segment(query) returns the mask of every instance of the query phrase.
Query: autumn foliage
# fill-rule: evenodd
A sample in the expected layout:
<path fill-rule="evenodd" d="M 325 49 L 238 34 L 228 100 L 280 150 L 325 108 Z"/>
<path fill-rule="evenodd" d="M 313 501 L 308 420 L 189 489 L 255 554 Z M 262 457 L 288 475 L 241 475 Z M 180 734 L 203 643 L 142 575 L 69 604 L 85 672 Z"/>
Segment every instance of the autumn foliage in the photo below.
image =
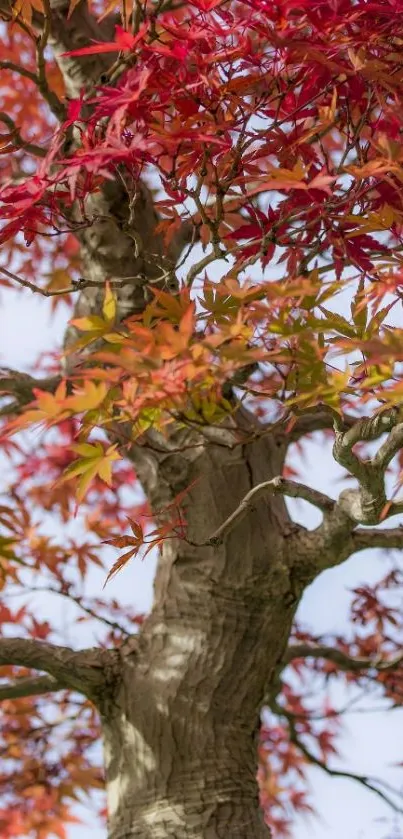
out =
<path fill-rule="evenodd" d="M 68 60 L 108 55 L 107 73 L 71 99 L 52 51 L 50 1 L 19 0 L 1 5 L 0 204 L 0 278 L 2 306 L 7 307 L 9 291 L 46 296 L 51 312 L 62 307 L 76 334 L 68 348 L 50 347 L 47 358 L 27 359 L 28 375 L 1 371 L 1 448 L 6 476 L 0 508 L 1 621 L 3 634 L 62 641 L 61 630 L 40 619 L 40 591 L 73 603 L 102 646 L 118 645 L 142 621 L 142 616 L 115 601 L 99 586 L 90 597 L 86 583 L 97 567 L 102 568 L 101 583 L 172 536 L 186 538 L 185 492 L 167 509 L 152 515 L 126 454 L 151 428 L 166 435 L 174 423 L 200 428 L 222 425 L 234 410 L 233 390 L 260 418 L 280 424 L 288 435 L 303 412 L 321 406 L 335 418 L 401 407 L 403 389 L 401 308 L 403 281 L 403 0 L 223 0 L 164 1 L 139 3 L 92 2 L 89 7 L 101 25 L 115 14 L 114 34 L 71 51 Z M 90 703 L 67 690 L 54 696 L 9 698 L 2 703 L 0 836 L 63 837 L 76 816 L 75 803 L 87 795 L 101 811 L 97 715 Z M 289 836 L 293 814 L 313 807 L 306 780 L 308 761 L 326 764 L 336 754 L 341 718 L 325 695 L 335 680 L 351 690 L 374 682 L 390 705 L 402 704 L 402 670 L 351 672 L 321 658 L 295 660 L 285 674 L 276 714 L 267 715 L 260 739 L 261 801 L 276 837 Z M 96 222 L 89 199 L 111 178 L 124 182 L 129 207 L 135 202 L 141 178 L 153 188 L 159 233 L 168 248 L 185 223 L 189 231 L 176 276 L 161 263 L 158 279 L 146 286 L 144 308 L 121 320 L 117 302 L 123 278 L 107 277 L 102 311 L 82 317 L 71 312 L 78 294 L 88 283 L 80 261 L 80 233 Z M 295 625 L 292 643 L 331 643 L 345 655 L 376 659 L 398 653 L 399 616 L 394 606 L 402 575 L 389 561 L 374 589 L 364 584 L 352 593 L 350 627 L 345 637 L 314 638 L 306 627 Z M 395 495 L 402 484 L 401 455 L 390 474 Z M 306 698 L 314 677 L 319 687 L 315 706 Z M 6 667 L 1 676 L 25 675 L 21 669 Z M 71 17 L 83 3 L 71 0 Z"/>

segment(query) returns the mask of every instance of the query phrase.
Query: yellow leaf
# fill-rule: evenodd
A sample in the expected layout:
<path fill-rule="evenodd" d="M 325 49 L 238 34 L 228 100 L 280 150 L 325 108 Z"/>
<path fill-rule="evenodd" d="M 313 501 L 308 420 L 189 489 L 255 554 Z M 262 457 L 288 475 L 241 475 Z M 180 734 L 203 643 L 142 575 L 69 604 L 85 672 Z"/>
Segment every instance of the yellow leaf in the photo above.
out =
<path fill-rule="evenodd" d="M 105 458 L 99 463 L 98 474 L 101 479 L 109 486 L 111 485 L 112 481 L 112 463 L 110 459 Z"/>
<path fill-rule="evenodd" d="M 116 315 L 116 298 L 111 288 L 109 283 L 106 284 L 105 296 L 102 310 L 104 317 L 106 321 L 111 322 L 115 319 Z"/>
<path fill-rule="evenodd" d="M 78 502 L 82 502 L 92 482 L 96 476 L 98 472 L 98 464 L 96 461 L 91 463 L 91 467 L 85 472 L 79 480 L 77 488 L 76 495 Z"/>
<path fill-rule="evenodd" d="M 334 87 L 330 106 L 326 106 L 319 108 L 319 115 L 320 119 L 324 124 L 333 123 L 335 117 L 337 102 L 337 89 L 338 88 Z M 318 130 L 316 126 L 316 131 Z"/>
<path fill-rule="evenodd" d="M 75 477 L 79 477 L 76 494 L 78 502 L 81 502 L 85 496 L 92 482 L 97 476 L 109 486 L 112 484 L 112 472 L 111 468 L 113 461 L 120 459 L 120 456 L 116 450 L 116 445 L 110 446 L 105 452 L 101 443 L 89 444 L 91 443 L 79 443 L 71 446 L 72 450 L 81 456 L 81 458 L 68 466 L 58 483 L 63 483 Z"/>
<path fill-rule="evenodd" d="M 37 401 L 38 409 L 46 414 L 50 418 L 54 417 L 60 414 L 63 408 L 64 410 L 64 403 L 66 396 L 66 382 L 62 381 L 58 386 L 54 394 L 43 392 L 37 392 Z"/>
<path fill-rule="evenodd" d="M 103 336 L 103 339 L 108 343 L 117 344 L 121 344 L 123 339 L 123 338 L 122 334 L 116 333 L 108 333 Z"/>
<path fill-rule="evenodd" d="M 97 384 L 90 381 L 86 381 L 82 390 L 76 392 L 66 400 L 66 403 L 70 409 L 79 413 L 86 411 L 92 410 L 100 406 L 107 394 L 108 390 L 107 385 L 103 382 Z"/>
<path fill-rule="evenodd" d="M 87 459 L 96 457 L 103 456 L 104 451 L 102 445 L 99 443 L 94 444 L 84 443 L 75 444 L 70 447 L 76 453 Z"/>
<path fill-rule="evenodd" d="M 69 322 L 81 331 L 88 332 L 98 332 L 102 333 L 105 329 L 106 325 L 104 320 L 98 316 L 95 315 L 86 317 L 74 319 Z"/>
<path fill-rule="evenodd" d="M 62 381 L 59 385 L 54 394 L 49 393 L 45 391 L 35 390 L 34 392 L 36 399 L 31 408 L 25 411 L 18 417 L 10 422 L 9 429 L 11 431 L 17 430 L 28 426 L 32 424 L 44 423 L 48 426 L 61 421 L 69 416 L 69 412 L 66 408 L 66 382 Z"/>

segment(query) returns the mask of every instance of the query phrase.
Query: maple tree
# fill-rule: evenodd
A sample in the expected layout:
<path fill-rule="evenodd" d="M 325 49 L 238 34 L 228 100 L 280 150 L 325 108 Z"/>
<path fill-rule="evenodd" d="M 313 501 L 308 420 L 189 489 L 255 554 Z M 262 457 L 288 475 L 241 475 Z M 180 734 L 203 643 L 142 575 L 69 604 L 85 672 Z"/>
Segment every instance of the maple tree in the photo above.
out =
<path fill-rule="evenodd" d="M 374 688 L 393 707 L 401 706 L 403 669 L 397 596 L 402 580 L 397 562 L 403 534 L 387 520 L 402 512 L 403 427 L 400 307 L 403 296 L 403 0 L 149 0 L 117 3 L 100 0 L 0 0 L 2 99 L 0 107 L 0 280 L 3 306 L 10 291 L 48 298 L 50 309 L 67 311 L 65 343 L 23 370 L 0 369 L 1 452 L 8 474 L 0 505 L 1 625 L 1 837 L 65 837 L 80 796 L 106 788 L 109 839 L 219 839 L 291 835 L 293 813 L 312 810 L 306 773 L 311 763 L 336 776 L 351 777 L 397 808 L 398 796 L 381 781 L 332 768 L 341 721 L 324 688 L 339 683 L 352 690 Z M 298 622 L 297 609 L 306 587 L 322 573 L 370 547 L 396 551 L 374 587 L 364 583 L 354 590 L 347 635 L 316 636 Z M 103 569 L 106 585 L 125 565 L 159 550 L 153 608 L 147 617 L 98 591 L 89 596 L 86 584 L 95 566 Z M 351 482 L 335 499 L 299 481 L 291 455 L 317 433 Z M 75 605 L 81 618 L 96 626 L 98 648 L 75 650 L 59 644 L 59 629 L 40 617 L 38 593 L 44 591 Z M 312 531 L 292 521 L 284 499 L 303 499 L 321 511 L 321 523 Z M 105 766 L 99 766 L 94 746 L 103 734 Z"/>

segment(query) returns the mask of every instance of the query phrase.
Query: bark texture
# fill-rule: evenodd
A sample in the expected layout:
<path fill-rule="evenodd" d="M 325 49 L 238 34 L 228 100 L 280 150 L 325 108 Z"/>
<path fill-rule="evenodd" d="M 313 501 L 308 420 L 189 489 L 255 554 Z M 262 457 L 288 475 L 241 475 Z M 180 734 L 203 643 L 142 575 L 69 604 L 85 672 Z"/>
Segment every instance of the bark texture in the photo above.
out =
<path fill-rule="evenodd" d="M 274 674 L 284 652 L 298 598 L 287 564 L 288 519 L 282 498 L 259 502 L 250 516 L 234 529 L 223 546 L 195 548 L 183 543 L 166 545 L 157 571 L 154 606 L 133 651 L 123 649 L 119 688 L 103 707 L 110 839 L 163 839 L 204 839 L 264 837 L 268 835 L 258 807 L 256 734 L 259 726 L 259 715 L 270 674 Z M 246 448 L 242 455 L 212 446 L 204 448 L 186 470 L 179 468 L 170 479 L 171 490 L 176 491 L 179 472 L 187 471 L 187 478 L 198 479 L 187 505 L 189 539 L 199 541 L 229 515 L 247 491 L 264 476 L 278 474 L 283 454 L 266 438 Z"/>
<path fill-rule="evenodd" d="M 259 839 L 268 836 L 258 804 L 256 740 L 261 709 L 266 697 L 276 690 L 278 675 L 282 667 L 294 615 L 304 589 L 322 569 L 345 559 L 352 550 L 352 520 L 330 504 L 322 525 L 312 534 L 291 522 L 282 496 L 257 499 L 255 507 L 230 531 L 222 545 L 193 546 L 205 542 L 256 485 L 282 473 L 286 448 L 283 438 L 265 435 L 247 444 L 227 446 L 178 433 L 175 451 L 157 455 L 145 446 L 131 452 L 139 475 L 155 510 L 183 488 L 195 482 L 185 504 L 189 542 L 166 542 L 156 574 L 154 607 L 139 636 L 128 641 L 122 648 L 116 688 L 101 705 L 104 735 L 109 817 L 109 839 L 222 839 Z M 226 438 L 255 429 L 252 417 L 240 410 L 236 427 L 227 431 Z"/>

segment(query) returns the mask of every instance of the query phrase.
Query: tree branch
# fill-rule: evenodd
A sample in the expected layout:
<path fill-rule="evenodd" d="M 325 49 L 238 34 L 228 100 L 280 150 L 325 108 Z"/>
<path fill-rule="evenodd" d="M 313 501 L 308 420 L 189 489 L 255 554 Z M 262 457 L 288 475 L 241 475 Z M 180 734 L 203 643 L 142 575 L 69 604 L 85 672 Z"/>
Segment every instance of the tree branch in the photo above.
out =
<path fill-rule="evenodd" d="M 296 442 L 302 437 L 314 432 L 334 429 L 336 417 L 340 421 L 343 428 L 347 430 L 356 422 L 355 418 L 345 414 L 341 419 L 337 413 L 329 406 L 325 405 L 319 405 L 319 406 L 299 411 L 296 420 L 287 437 L 292 442 Z"/>
<path fill-rule="evenodd" d="M 4 112 L 0 112 L 0 121 L 6 125 L 10 132 L 10 139 L 14 145 L 16 147 L 25 151 L 26 152 L 38 157 L 42 158 L 46 157 L 47 149 L 30 142 L 24 139 L 14 121 L 9 115 Z M 1 68 L 1 61 L 0 63 L 0 70 Z"/>
<path fill-rule="evenodd" d="M 10 271 L 3 266 L 0 266 L 0 273 L 18 284 L 34 293 L 46 298 L 70 295 L 91 288 L 99 288 L 99 282 L 82 277 L 72 281 L 71 285 L 58 289 L 53 290 L 40 287 L 26 279 Z M 143 279 L 139 273 L 135 276 L 115 277 L 109 281 L 110 286 L 116 290 L 129 282 L 139 282 Z M 169 277 L 169 272 L 165 272 L 160 275 L 156 282 L 164 283 Z M 0 122 L 1 120 L 1 112 L 0 114 Z"/>
<path fill-rule="evenodd" d="M 400 409 L 396 407 L 379 412 L 373 417 L 360 419 L 347 431 L 336 428 L 335 441 L 333 448 L 334 459 L 356 478 L 360 488 L 344 490 L 339 496 L 338 505 L 355 523 L 367 525 L 378 524 L 384 518 L 400 512 L 402 507 L 399 503 L 388 505 L 385 489 L 385 471 L 389 463 L 403 443 L 403 426 L 400 422 L 401 414 Z M 363 460 L 354 452 L 354 446 L 359 442 L 367 442 L 377 440 L 384 432 L 389 435 L 373 459 Z"/>
<path fill-rule="evenodd" d="M 259 500 L 269 494 L 279 494 L 302 499 L 324 511 L 333 511 L 336 502 L 326 495 L 303 484 L 286 479 L 279 476 L 266 482 L 262 482 L 251 489 L 244 497 L 236 509 L 205 542 L 195 545 L 199 547 L 217 545 L 222 544 L 234 527 L 240 523 L 243 519 L 254 507 Z"/>
<path fill-rule="evenodd" d="M 26 68 L 11 61 L 0 60 L 0 69 L 4 69 L 13 72 L 17 73 L 25 78 L 27 78 L 36 84 L 37 82 L 37 78 L 36 74 L 30 71 Z"/>
<path fill-rule="evenodd" d="M 53 394 L 61 380 L 60 376 L 52 376 L 42 379 L 37 379 L 25 373 L 8 368 L 0 368 L 0 401 L 11 397 L 12 401 L 0 408 L 0 416 L 8 416 L 18 414 L 28 404 L 35 398 L 33 392 L 36 388 Z"/>
<path fill-rule="evenodd" d="M 351 536 L 353 544 L 354 553 L 355 552 L 372 548 L 393 549 L 403 549 L 403 526 L 389 529 L 365 528 L 354 530 Z"/>
<path fill-rule="evenodd" d="M 46 672 L 62 687 L 72 689 L 84 694 L 95 701 L 100 692 L 105 688 L 106 682 L 105 668 L 111 664 L 111 651 L 105 651 L 93 649 L 75 651 L 70 648 L 55 645 L 31 639 L 3 638 L 0 642 L 0 665 L 17 665 Z"/>
<path fill-rule="evenodd" d="M 124 637 L 131 636 L 131 633 L 118 623 L 98 614 L 95 609 L 92 608 L 83 604 L 81 597 L 73 595 L 70 591 L 65 591 L 49 586 L 36 586 L 29 591 L 51 593 L 67 599 L 71 602 L 75 603 L 76 606 L 93 619 L 103 623 L 115 632 L 120 632 Z"/>
<path fill-rule="evenodd" d="M 385 442 L 382 444 L 374 458 L 374 464 L 384 471 L 388 466 L 393 458 L 403 446 L 403 423 L 398 423 L 390 432 Z"/>
<path fill-rule="evenodd" d="M 397 668 L 403 662 L 403 652 L 389 659 L 375 658 L 358 658 L 352 657 L 334 647 L 326 645 L 315 646 L 300 644 L 290 645 L 286 651 L 284 658 L 285 665 L 297 658 L 322 658 L 333 662 L 340 669 L 344 671 L 376 670 L 380 672 Z"/>
<path fill-rule="evenodd" d="M 20 678 L 5 684 L 0 684 L 0 701 L 8 699 L 16 699 L 18 698 L 39 695 L 64 689 L 65 685 L 61 684 L 53 677 L 49 675 L 44 676 Z"/>
<path fill-rule="evenodd" d="M 343 490 L 334 504 L 323 509 L 323 522 L 314 530 L 301 532 L 288 541 L 291 557 L 304 551 L 305 565 L 309 571 L 311 581 L 320 570 L 332 567 L 342 562 L 355 552 L 369 547 L 403 548 L 401 529 L 377 530 L 366 526 L 379 524 L 392 516 L 403 512 L 403 501 L 388 502 L 385 488 L 385 471 L 391 459 L 397 452 L 402 442 L 403 426 L 400 409 L 393 407 L 379 412 L 372 417 L 365 417 L 357 420 L 347 429 L 338 416 L 334 417 L 335 439 L 333 450 L 335 460 L 356 478 L 359 487 Z M 362 460 L 353 449 L 357 443 L 377 440 L 382 434 L 387 434 L 386 440 L 372 459 Z M 365 525 L 365 529 L 357 529 L 357 525 Z"/>
<path fill-rule="evenodd" d="M 290 742 L 303 753 L 308 762 L 320 768 L 330 776 L 335 777 L 343 778 L 356 781 L 362 786 L 374 793 L 396 812 L 403 813 L 403 807 L 399 806 L 380 786 L 381 786 L 402 800 L 402 794 L 385 783 L 378 779 L 356 773 L 344 771 L 344 770 L 331 769 L 326 763 L 315 756 L 310 751 L 302 741 L 298 735 L 296 724 L 297 720 L 291 712 L 284 708 L 275 701 L 272 702 L 271 709 L 275 714 L 281 716 L 286 719 L 289 729 Z"/>

